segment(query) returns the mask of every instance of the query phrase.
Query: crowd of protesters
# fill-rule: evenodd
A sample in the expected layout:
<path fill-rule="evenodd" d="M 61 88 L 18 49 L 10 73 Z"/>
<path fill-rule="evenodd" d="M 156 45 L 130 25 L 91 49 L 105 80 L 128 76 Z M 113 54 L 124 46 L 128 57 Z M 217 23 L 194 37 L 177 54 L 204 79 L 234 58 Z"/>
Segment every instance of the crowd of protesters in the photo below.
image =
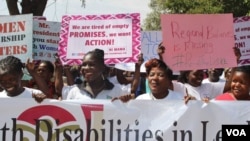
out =
<path fill-rule="evenodd" d="M 106 65 L 104 60 L 104 51 L 100 49 L 95 49 L 89 52 L 83 57 L 81 65 L 68 66 L 68 65 L 63 66 L 60 61 L 59 57 L 53 62 L 43 60 L 39 61 L 31 61 L 28 59 L 26 63 L 21 62 L 19 58 L 12 56 L 8 56 L 0 60 L 0 82 L 1 90 L 0 97 L 35 98 L 36 101 L 40 102 L 44 99 L 72 100 L 109 99 L 110 101 L 119 100 L 126 102 L 133 100 L 183 100 L 187 102 L 190 100 L 201 100 L 205 101 L 214 100 L 250 100 L 250 66 L 241 66 L 230 68 L 218 68 L 203 70 L 195 70 L 181 71 L 177 77 L 173 77 L 173 72 L 169 66 L 163 61 L 162 56 L 164 52 L 164 47 L 160 44 L 158 48 L 159 58 L 154 58 L 146 61 L 143 66 L 143 54 L 139 55 L 137 63 L 131 64 L 133 69 L 127 70 L 123 70 L 115 65 Z M 24 69 L 26 68 L 32 78 L 29 80 L 23 80 Z M 140 72 L 142 66 L 145 67 L 145 72 Z"/>

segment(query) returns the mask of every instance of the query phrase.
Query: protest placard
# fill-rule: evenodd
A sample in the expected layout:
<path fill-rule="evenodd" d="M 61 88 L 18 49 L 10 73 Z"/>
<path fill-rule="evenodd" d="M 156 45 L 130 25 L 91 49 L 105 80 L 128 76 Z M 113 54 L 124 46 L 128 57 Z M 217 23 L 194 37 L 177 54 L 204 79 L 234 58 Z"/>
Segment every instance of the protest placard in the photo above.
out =
<path fill-rule="evenodd" d="M 122 63 L 131 62 L 137 62 L 140 51 L 141 46 L 140 35 L 140 13 L 132 13 L 130 14 L 124 14 L 102 15 L 66 15 L 62 17 L 62 25 L 60 37 L 59 48 L 59 55 L 61 59 L 63 64 L 80 64 L 84 54 L 96 48 L 104 50 L 105 54 L 104 58 L 106 64 Z"/>
<path fill-rule="evenodd" d="M 191 70 L 198 69 L 219 68 L 232 67 L 237 66 L 236 58 L 233 50 L 234 44 L 234 33 L 233 18 L 232 14 L 162 14 L 161 17 L 161 21 L 163 36 L 163 45 L 166 46 L 166 53 L 162 55 L 166 63 L 174 70 Z"/>
<path fill-rule="evenodd" d="M 238 62 L 239 67 L 240 66 L 245 65 L 250 65 L 250 31 L 250 16 L 244 16 L 242 17 L 238 17 L 234 18 L 235 37 L 235 47 L 239 48 L 241 52 L 241 56 Z"/>
<path fill-rule="evenodd" d="M 32 14 L 21 14 L 23 15 L 4 16 L 0 16 L 0 58 L 3 58 L 10 55 L 16 56 L 22 60 L 22 62 L 26 62 L 26 61 L 28 57 L 32 58 L 32 29 L 33 19 Z"/>
<path fill-rule="evenodd" d="M 144 61 L 146 61 L 153 58 L 159 58 L 157 51 L 158 46 L 162 41 L 162 32 L 160 31 L 142 31 L 141 36 L 141 47 L 142 45 L 141 51 L 143 54 Z"/>
<path fill-rule="evenodd" d="M 60 33 L 60 29 L 61 23 L 59 22 L 55 22 L 38 20 L 34 20 L 33 23 L 33 59 L 36 60 L 47 60 L 53 62 L 55 61 L 54 54 L 57 54 L 58 52 L 58 48 Z"/>

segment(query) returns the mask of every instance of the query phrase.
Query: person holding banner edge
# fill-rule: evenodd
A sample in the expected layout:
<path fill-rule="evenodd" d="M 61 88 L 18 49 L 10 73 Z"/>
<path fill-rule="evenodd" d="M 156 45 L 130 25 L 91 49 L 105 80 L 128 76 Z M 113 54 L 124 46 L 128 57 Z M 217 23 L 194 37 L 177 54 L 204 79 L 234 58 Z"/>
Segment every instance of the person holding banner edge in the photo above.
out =
<path fill-rule="evenodd" d="M 136 100 L 140 99 L 141 100 L 160 100 L 158 99 L 165 100 L 183 100 L 183 94 L 174 91 L 168 88 L 170 88 L 172 84 L 173 71 L 161 60 L 155 58 L 148 61 L 147 61 L 145 65 L 146 69 L 146 73 L 150 89 L 151 93 L 147 93 L 140 95 L 137 98 L 136 96 Z"/>
<path fill-rule="evenodd" d="M 117 70 L 116 72 L 116 77 L 119 83 L 122 85 L 123 85 L 125 81 L 126 83 L 130 88 L 127 92 L 128 94 L 113 98 L 112 101 L 120 99 L 118 100 L 121 100 L 123 102 L 127 102 L 132 99 L 135 99 L 137 97 L 136 92 L 138 88 L 139 86 L 140 88 L 140 80 L 142 76 L 143 78 L 141 71 L 141 65 L 142 65 L 144 61 L 142 52 L 138 57 L 138 62 L 135 63 L 134 66 L 135 64 L 134 76 L 133 75 L 132 79 L 127 80 L 124 75 L 123 72 L 125 71 L 120 70 L 120 72 L 119 69 L 115 68 Z M 119 71 L 118 74 L 117 71 Z M 123 82 L 120 81 L 123 80 Z"/>
<path fill-rule="evenodd" d="M 4 89 L 1 93 L 0 91 L 0 97 L 9 98 L 33 98 L 38 102 L 40 103 L 41 102 L 46 98 L 46 95 L 41 92 L 40 90 L 31 88 L 23 87 L 21 83 L 23 74 L 23 68 L 25 67 L 23 63 L 22 63 L 20 59 L 13 56 L 8 56 L 0 60 L 0 86 Z"/>
<path fill-rule="evenodd" d="M 222 93 L 225 88 L 220 85 L 207 83 L 202 84 L 202 81 L 204 77 L 204 70 L 191 70 L 187 71 L 181 71 L 180 76 L 179 74 L 178 79 L 177 81 L 173 81 L 172 90 L 180 92 L 185 94 L 185 100 L 187 104 L 187 101 L 197 99 L 195 100 L 200 100 L 207 101 L 214 98 L 218 95 Z M 161 44 L 159 44 L 158 49 L 158 54 L 160 59 L 163 59 L 162 55 L 165 51 L 165 47 Z M 233 49 L 236 57 L 237 62 L 238 61 L 240 57 L 240 51 L 238 48 L 234 47 Z"/>
<path fill-rule="evenodd" d="M 159 59 L 154 58 L 149 60 L 145 63 L 146 71 L 146 77 L 148 81 L 150 90 L 149 94 L 148 92 L 140 95 L 135 98 L 135 100 L 183 100 L 183 94 L 174 91 L 170 89 L 172 84 L 173 71 L 161 60 Z M 126 102 L 132 99 L 129 95 L 125 95 L 117 98 L 115 98 L 121 100 L 122 102 Z"/>
<path fill-rule="evenodd" d="M 61 97 L 61 93 L 55 88 L 55 84 L 52 80 L 54 76 L 54 70 L 58 68 L 55 68 L 53 63 L 50 61 L 46 60 L 42 60 L 30 61 L 30 59 L 28 59 L 26 63 L 26 68 L 29 73 L 32 77 L 30 80 L 22 80 L 22 85 L 31 88 L 35 88 L 41 90 L 45 95 L 46 93 L 47 98 L 54 99 L 58 99 Z"/>
<path fill-rule="evenodd" d="M 250 66 L 240 66 L 233 68 L 233 69 L 230 86 L 231 89 L 230 92 L 226 92 L 223 94 L 219 95 L 214 99 L 217 100 L 230 100 L 234 101 L 239 100 L 250 100 Z"/>
<path fill-rule="evenodd" d="M 63 95 L 67 96 L 66 100 L 75 100 L 80 99 L 84 100 L 97 99 L 110 99 L 110 100 L 115 97 L 118 97 L 124 94 L 120 88 L 109 81 L 105 76 L 105 70 L 106 66 L 104 62 L 104 51 L 100 49 L 94 49 L 94 50 L 87 52 L 83 58 L 82 64 L 81 67 L 81 75 L 82 73 L 84 79 L 83 83 L 79 85 L 75 84 L 70 86 L 63 86 L 62 92 L 62 96 Z"/>

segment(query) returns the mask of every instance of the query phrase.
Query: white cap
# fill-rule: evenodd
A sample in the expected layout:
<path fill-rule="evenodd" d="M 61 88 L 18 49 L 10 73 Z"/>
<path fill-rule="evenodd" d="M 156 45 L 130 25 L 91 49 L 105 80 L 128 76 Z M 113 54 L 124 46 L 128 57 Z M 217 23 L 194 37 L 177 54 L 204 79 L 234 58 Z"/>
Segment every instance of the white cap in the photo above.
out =
<path fill-rule="evenodd" d="M 146 73 L 146 69 L 145 64 L 147 61 L 144 61 L 142 65 L 141 64 L 140 72 L 142 73 Z"/>
<path fill-rule="evenodd" d="M 135 63 L 117 63 L 117 65 L 116 63 L 114 67 L 117 69 L 123 70 L 126 71 L 134 72 L 135 70 Z M 141 73 L 145 73 L 146 72 L 145 65 L 145 61 L 141 66 L 140 71 Z"/>
<path fill-rule="evenodd" d="M 118 69 L 126 71 L 129 71 L 134 72 L 135 70 L 135 63 L 117 63 L 116 65 L 115 63 L 115 68 Z"/>

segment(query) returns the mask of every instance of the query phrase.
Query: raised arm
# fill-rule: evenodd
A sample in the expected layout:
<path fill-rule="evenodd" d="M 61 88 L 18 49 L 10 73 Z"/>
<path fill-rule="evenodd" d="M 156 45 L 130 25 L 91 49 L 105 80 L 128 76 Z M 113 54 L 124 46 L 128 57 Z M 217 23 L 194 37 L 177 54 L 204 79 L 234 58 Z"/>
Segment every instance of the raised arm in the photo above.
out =
<path fill-rule="evenodd" d="M 67 79 L 67 85 L 71 86 L 75 84 L 74 82 L 74 78 L 70 70 L 71 68 L 71 66 L 67 65 L 66 65 L 63 67 L 65 75 Z"/>
<path fill-rule="evenodd" d="M 235 53 L 237 64 L 239 62 L 241 55 L 240 49 L 236 47 L 233 47 L 234 55 Z"/>
<path fill-rule="evenodd" d="M 36 83 L 40 91 L 41 90 L 48 98 L 50 94 L 50 90 L 49 87 L 46 82 L 45 79 L 40 79 L 39 75 L 36 73 L 35 64 L 33 61 L 31 63 L 30 59 L 28 59 L 25 66 L 29 73 L 32 77 Z"/>
<path fill-rule="evenodd" d="M 141 66 L 144 61 L 143 56 L 143 54 L 140 54 L 138 60 L 137 64 L 136 62 L 135 65 L 135 69 L 134 76 L 133 80 L 131 84 L 131 94 L 135 94 L 140 82 L 140 77 L 141 73 L 140 70 Z"/>
<path fill-rule="evenodd" d="M 163 55 L 165 51 L 165 46 L 164 48 L 162 41 L 158 46 L 157 51 L 159 58 L 159 59 L 163 61 L 163 56 L 161 55 Z"/>
<path fill-rule="evenodd" d="M 63 66 L 59 58 L 57 58 L 54 64 L 55 66 L 55 90 L 58 96 L 58 99 L 60 100 L 62 99 L 61 95 L 62 97 L 62 89 L 64 84 L 63 81 Z"/>

